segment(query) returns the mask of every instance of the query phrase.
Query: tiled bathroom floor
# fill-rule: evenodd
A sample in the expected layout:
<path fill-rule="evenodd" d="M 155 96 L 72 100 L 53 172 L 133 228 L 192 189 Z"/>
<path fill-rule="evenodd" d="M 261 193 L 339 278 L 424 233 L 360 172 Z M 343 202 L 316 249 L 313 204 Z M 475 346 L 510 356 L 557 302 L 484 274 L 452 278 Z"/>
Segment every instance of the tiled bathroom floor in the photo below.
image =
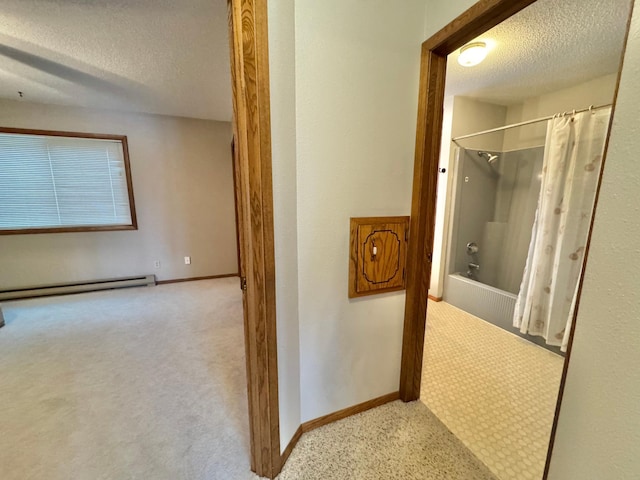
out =
<path fill-rule="evenodd" d="M 434 414 L 501 480 L 538 480 L 542 478 L 563 364 L 562 357 L 524 340 L 444 302 L 429 302 L 427 318 L 421 399 Z"/>

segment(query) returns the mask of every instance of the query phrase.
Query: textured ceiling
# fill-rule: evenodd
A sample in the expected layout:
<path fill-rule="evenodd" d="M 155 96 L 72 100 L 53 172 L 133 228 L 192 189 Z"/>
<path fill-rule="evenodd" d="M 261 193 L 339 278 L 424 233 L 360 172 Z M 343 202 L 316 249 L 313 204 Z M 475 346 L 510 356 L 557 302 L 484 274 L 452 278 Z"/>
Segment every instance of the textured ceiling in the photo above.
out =
<path fill-rule="evenodd" d="M 226 11 L 226 0 L 0 0 L 0 97 L 17 99 L 21 90 L 26 101 L 105 108 L 230 121 L 232 115 Z M 538 0 L 535 4 L 481 36 L 493 46 L 485 62 L 476 67 L 465 68 L 458 65 L 455 52 L 448 63 L 447 95 L 466 95 L 501 104 L 517 103 L 525 98 L 564 88 L 617 70 L 630 0 Z"/>
<path fill-rule="evenodd" d="M 18 91 L 24 92 L 24 101 L 106 108 L 228 121 L 232 117 L 226 0 L 0 0 L 0 97 L 18 99 Z"/>
<path fill-rule="evenodd" d="M 485 61 L 475 67 L 462 67 L 457 63 L 458 51 L 449 56 L 447 75 L 447 95 L 464 95 L 495 103 L 507 105 L 520 102 L 524 99 L 564 88 L 617 71 L 620 59 L 630 4 L 630 0 L 539 0 L 532 5 L 479 37 L 490 45 L 491 49 Z"/>

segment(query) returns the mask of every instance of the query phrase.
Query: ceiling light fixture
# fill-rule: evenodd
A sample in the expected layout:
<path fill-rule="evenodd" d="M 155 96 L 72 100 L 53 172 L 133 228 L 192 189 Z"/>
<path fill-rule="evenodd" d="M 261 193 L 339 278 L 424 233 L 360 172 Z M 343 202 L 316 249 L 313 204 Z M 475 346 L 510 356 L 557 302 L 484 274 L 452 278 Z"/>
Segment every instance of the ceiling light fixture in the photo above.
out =
<path fill-rule="evenodd" d="M 473 42 L 464 46 L 460 49 L 460 53 L 458 59 L 459 64 L 465 67 L 471 67 L 479 64 L 486 58 L 487 54 L 487 44 L 484 42 Z"/>

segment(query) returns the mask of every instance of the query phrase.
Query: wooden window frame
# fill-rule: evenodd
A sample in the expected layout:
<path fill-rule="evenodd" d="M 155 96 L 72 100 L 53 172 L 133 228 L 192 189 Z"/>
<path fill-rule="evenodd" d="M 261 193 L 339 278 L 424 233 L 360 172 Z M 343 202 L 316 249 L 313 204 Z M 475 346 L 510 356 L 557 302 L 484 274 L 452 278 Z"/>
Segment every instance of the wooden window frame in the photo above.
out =
<path fill-rule="evenodd" d="M 119 141 L 122 145 L 130 213 L 131 219 L 131 224 L 125 225 L 98 225 L 55 227 L 12 229 L 0 230 L 0 235 L 14 235 L 37 234 L 81 232 L 118 231 L 137 230 L 138 228 L 130 166 L 127 136 L 122 135 L 102 134 L 89 133 L 32 129 L 0 127 L 0 133 L 27 135 L 37 135 L 55 137 L 78 138 Z"/>

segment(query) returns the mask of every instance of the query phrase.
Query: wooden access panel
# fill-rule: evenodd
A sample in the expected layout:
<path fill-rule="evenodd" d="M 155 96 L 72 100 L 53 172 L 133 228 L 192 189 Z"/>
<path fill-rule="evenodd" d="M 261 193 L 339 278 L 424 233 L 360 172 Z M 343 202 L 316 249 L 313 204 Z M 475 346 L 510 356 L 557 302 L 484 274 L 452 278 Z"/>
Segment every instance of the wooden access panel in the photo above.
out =
<path fill-rule="evenodd" d="M 400 290 L 405 288 L 406 243 L 408 239 L 409 219 L 408 215 L 399 217 L 371 217 L 351 218 L 350 241 L 349 298 Z"/>

